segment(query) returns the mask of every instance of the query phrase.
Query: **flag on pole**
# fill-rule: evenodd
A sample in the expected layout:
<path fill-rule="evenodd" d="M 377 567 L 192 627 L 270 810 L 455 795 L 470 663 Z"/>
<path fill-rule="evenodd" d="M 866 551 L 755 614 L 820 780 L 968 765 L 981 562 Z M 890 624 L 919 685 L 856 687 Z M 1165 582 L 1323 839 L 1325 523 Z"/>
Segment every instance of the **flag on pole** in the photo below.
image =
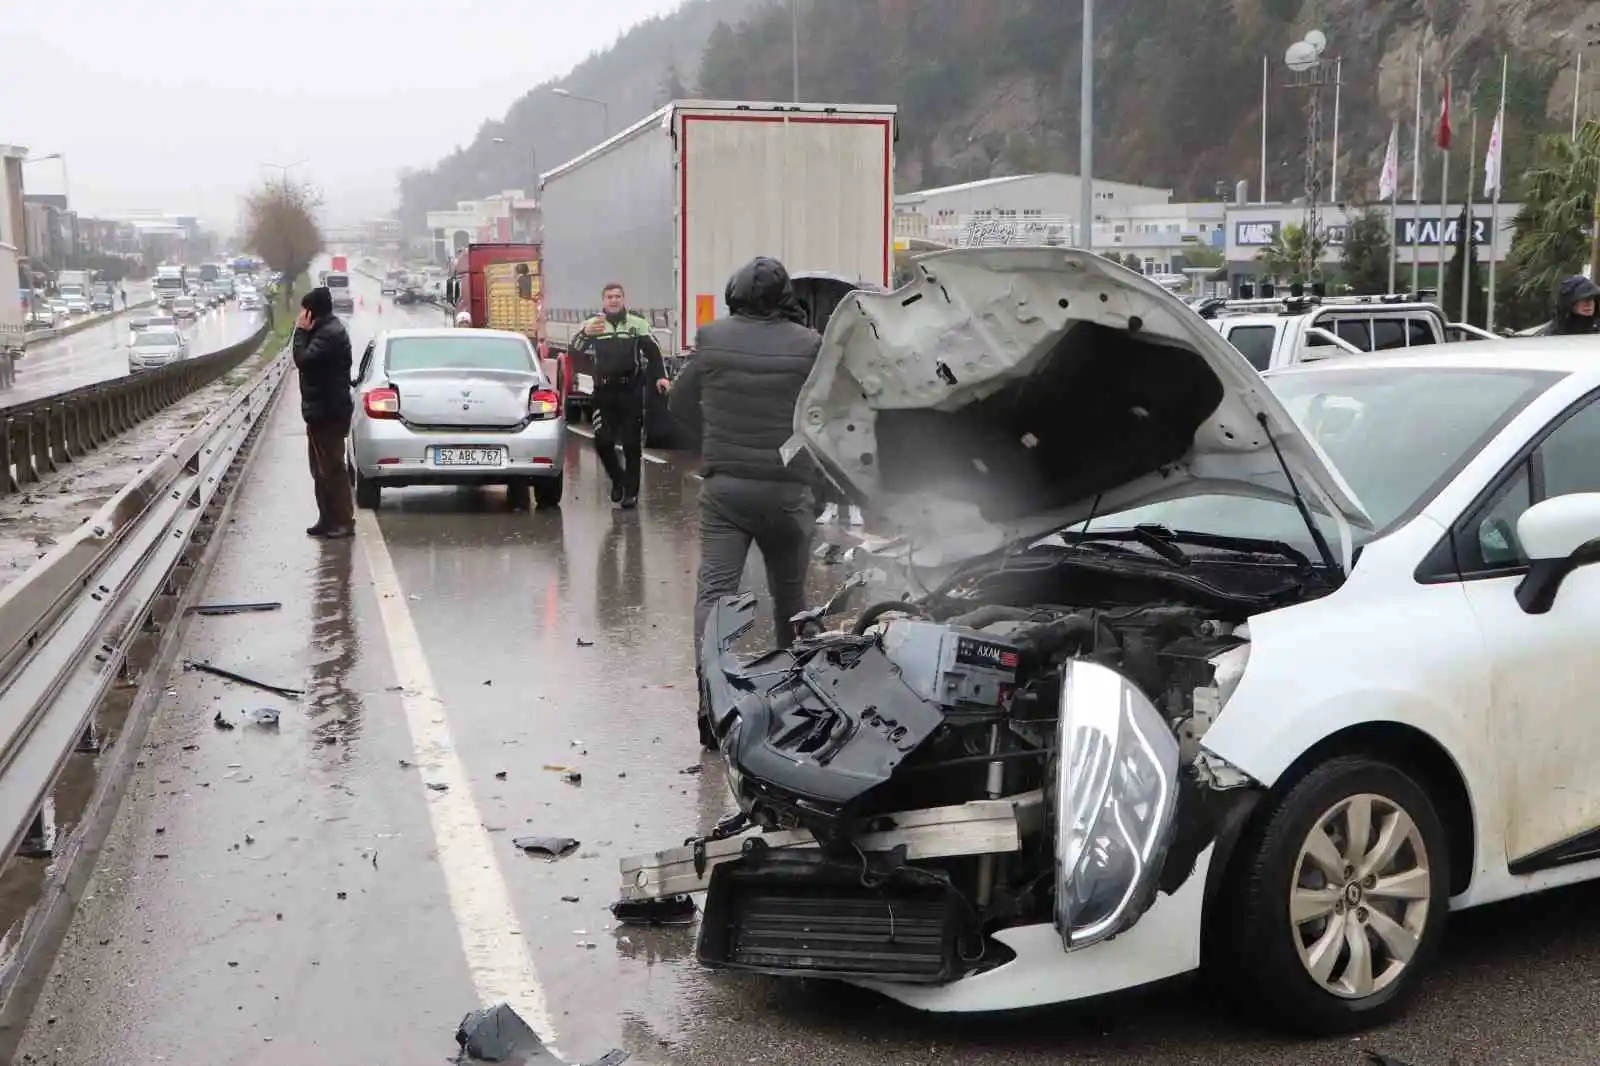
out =
<path fill-rule="evenodd" d="M 1497 115 L 1492 129 L 1485 162 L 1485 177 L 1484 194 L 1486 198 L 1497 197 L 1501 189 L 1502 136 L 1504 113 L 1503 108 Z"/>
<path fill-rule="evenodd" d="M 1395 121 L 1392 129 L 1380 178 L 1379 201 L 1389 200 L 1396 193 L 1399 173 L 1398 142 L 1399 122 Z"/>
<path fill-rule="evenodd" d="M 1451 146 L 1452 129 L 1450 119 L 1450 81 L 1448 73 L 1445 77 L 1444 91 L 1441 100 L 1441 108 L 1439 125 L 1437 133 L 1437 147 L 1448 152 Z"/>

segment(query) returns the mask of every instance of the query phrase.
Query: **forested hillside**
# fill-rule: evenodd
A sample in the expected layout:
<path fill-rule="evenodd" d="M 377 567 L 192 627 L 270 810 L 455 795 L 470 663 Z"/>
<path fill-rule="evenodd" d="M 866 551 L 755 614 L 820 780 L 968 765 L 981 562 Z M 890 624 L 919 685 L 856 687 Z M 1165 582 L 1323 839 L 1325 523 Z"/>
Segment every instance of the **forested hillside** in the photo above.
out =
<path fill-rule="evenodd" d="M 1425 123 L 1436 121 L 1441 80 L 1448 69 L 1457 89 L 1452 187 L 1456 196 L 1466 193 L 1473 106 L 1479 110 L 1481 154 L 1500 91 L 1500 56 L 1511 53 L 1506 164 L 1510 196 L 1532 155 L 1534 134 L 1564 126 L 1571 112 L 1576 44 L 1597 12 L 1593 0 L 1210 0 L 1121 0 L 1096 6 L 1097 174 L 1174 188 L 1183 197 L 1212 197 L 1219 182 L 1255 181 L 1259 170 L 1262 56 L 1270 56 L 1268 194 L 1290 198 L 1300 191 L 1305 95 L 1284 87 L 1283 50 L 1313 27 L 1326 32 L 1330 55 L 1343 56 L 1341 198 L 1370 199 L 1392 120 L 1402 118 L 1406 191 L 1418 54 L 1425 65 Z M 1082 4 L 1075 0 L 799 0 L 801 95 L 809 99 L 898 104 L 902 119 L 897 185 L 906 189 L 1039 169 L 1076 169 Z M 790 95 L 790 4 L 785 0 L 696 0 L 677 13 L 646 24 L 562 81 L 570 90 L 611 99 L 613 126 L 619 128 L 673 95 L 692 92 L 712 98 L 787 99 Z M 542 168 L 569 157 L 594 141 L 594 113 L 539 88 L 517 103 L 501 123 L 487 123 L 475 144 L 402 182 L 408 216 L 521 182 L 532 173 L 529 159 L 489 140 L 497 135 L 537 145 Z M 1425 198 L 1438 195 L 1438 157 L 1425 135 Z"/>

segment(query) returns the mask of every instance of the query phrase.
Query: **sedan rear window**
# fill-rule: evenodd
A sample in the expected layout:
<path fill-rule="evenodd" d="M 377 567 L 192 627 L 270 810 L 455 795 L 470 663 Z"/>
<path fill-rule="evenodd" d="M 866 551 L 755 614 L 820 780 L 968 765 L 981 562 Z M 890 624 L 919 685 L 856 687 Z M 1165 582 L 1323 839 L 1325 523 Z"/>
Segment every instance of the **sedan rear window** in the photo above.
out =
<path fill-rule="evenodd" d="M 146 330 L 142 332 L 135 342 L 136 346 L 145 347 L 175 347 L 181 342 L 178 334 L 174 332 Z"/>
<path fill-rule="evenodd" d="M 463 331 L 457 336 L 396 338 L 389 341 L 384 362 L 389 371 L 440 369 L 498 370 L 525 372 L 535 371 L 535 366 L 529 344 L 521 339 L 491 336 Z"/>

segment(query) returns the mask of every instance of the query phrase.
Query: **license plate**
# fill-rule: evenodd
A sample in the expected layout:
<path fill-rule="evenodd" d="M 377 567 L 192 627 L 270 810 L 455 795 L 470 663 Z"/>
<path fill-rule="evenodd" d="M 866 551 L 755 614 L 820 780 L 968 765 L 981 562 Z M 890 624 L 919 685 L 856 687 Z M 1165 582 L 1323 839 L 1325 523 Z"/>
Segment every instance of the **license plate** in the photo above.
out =
<path fill-rule="evenodd" d="M 504 465 L 504 449 L 489 447 L 462 447 L 448 448 L 443 447 L 434 449 L 433 459 L 435 466 L 487 466 L 498 467 Z"/>

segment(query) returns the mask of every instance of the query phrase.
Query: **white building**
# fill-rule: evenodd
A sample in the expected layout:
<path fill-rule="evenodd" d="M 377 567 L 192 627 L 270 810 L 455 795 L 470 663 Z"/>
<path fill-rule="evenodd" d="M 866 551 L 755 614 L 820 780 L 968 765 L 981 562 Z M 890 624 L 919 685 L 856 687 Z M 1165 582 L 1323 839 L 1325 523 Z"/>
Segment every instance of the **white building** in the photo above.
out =
<path fill-rule="evenodd" d="M 1067 237 L 1061 243 L 1074 243 L 1070 238 L 1080 206 L 1080 180 L 1075 174 L 1037 173 L 993 178 L 898 195 L 894 206 L 897 215 L 912 215 L 926 220 L 927 234 L 913 234 L 949 244 L 997 243 L 993 235 L 1004 232 L 1032 231 L 1029 243 L 1043 242 L 1047 237 Z M 1099 180 L 1093 182 L 1097 223 L 1106 222 L 1126 206 L 1169 203 L 1172 190 Z"/>
<path fill-rule="evenodd" d="M 454 209 L 427 212 L 426 223 L 432 239 L 432 259 L 441 265 L 447 264 L 471 242 L 537 241 L 541 230 L 538 201 L 527 196 L 524 190 L 514 188 L 484 199 L 458 202 Z"/>
<path fill-rule="evenodd" d="M 899 239 L 921 238 L 957 246 L 1014 243 L 1077 246 L 1080 180 L 1076 175 L 1042 173 L 990 179 L 903 194 L 896 198 L 895 236 Z M 1096 214 L 1092 231 L 1093 248 L 1133 256 L 1148 275 L 1179 272 L 1191 263 L 1184 253 L 1202 246 L 1211 249 L 1210 261 L 1224 249 L 1226 205 L 1220 202 L 1172 204 L 1170 189 L 1097 180 L 1093 183 Z"/>

